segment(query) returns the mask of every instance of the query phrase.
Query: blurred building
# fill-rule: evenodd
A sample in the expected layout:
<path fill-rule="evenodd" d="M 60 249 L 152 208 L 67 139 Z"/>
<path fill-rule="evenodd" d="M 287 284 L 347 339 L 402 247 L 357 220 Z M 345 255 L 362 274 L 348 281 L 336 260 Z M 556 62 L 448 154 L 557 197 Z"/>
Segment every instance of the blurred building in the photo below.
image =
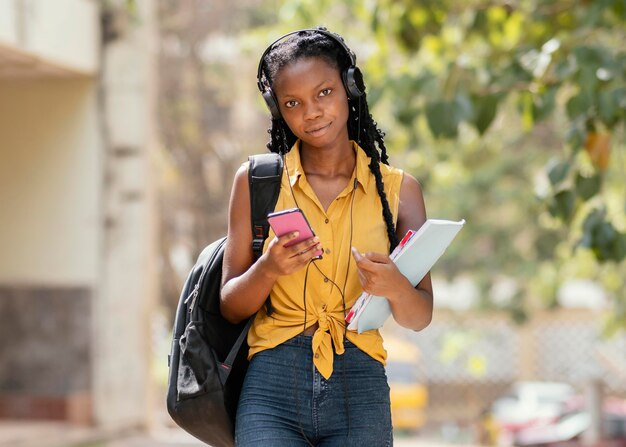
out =
<path fill-rule="evenodd" d="M 153 147 L 153 0 L 124 1 L 70 0 L 1 0 L 0 5 L 0 418 L 60 420 L 114 429 L 145 425 L 150 401 L 149 364 L 150 348 L 149 315 L 156 299 L 154 205 L 150 160 Z"/>

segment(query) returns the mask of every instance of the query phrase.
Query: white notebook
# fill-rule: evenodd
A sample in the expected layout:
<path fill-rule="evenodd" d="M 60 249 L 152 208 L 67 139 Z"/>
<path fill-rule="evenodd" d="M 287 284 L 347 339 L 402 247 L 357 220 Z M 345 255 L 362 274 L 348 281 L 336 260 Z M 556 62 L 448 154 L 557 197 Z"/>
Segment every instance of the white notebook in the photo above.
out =
<path fill-rule="evenodd" d="M 445 251 L 465 223 L 465 220 L 457 221 L 434 219 L 428 219 L 418 231 L 409 230 L 398 246 L 390 256 L 402 274 L 415 286 L 419 283 Z M 380 328 L 392 312 L 386 298 L 378 296 L 373 296 L 364 292 L 357 300 L 346 318 L 349 330 L 355 330 L 359 333 Z"/>

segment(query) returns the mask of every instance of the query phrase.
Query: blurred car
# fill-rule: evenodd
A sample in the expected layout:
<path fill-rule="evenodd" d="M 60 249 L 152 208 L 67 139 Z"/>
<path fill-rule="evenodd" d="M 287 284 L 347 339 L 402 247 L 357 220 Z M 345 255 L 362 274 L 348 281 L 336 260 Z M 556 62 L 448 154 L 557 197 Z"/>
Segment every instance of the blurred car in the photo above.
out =
<path fill-rule="evenodd" d="M 552 424 L 561 418 L 569 402 L 576 397 L 576 391 L 570 384 L 557 382 L 544 382 L 524 381 L 515 383 L 507 393 L 495 400 L 491 407 L 490 412 L 499 429 L 498 445 L 515 445 L 520 433 L 532 427 L 537 427 Z"/>
<path fill-rule="evenodd" d="M 394 429 L 415 432 L 422 428 L 426 422 L 425 409 L 428 399 L 428 394 L 420 362 L 420 353 L 418 348 L 409 342 L 393 337 L 385 337 L 384 345 L 387 352 L 386 370 L 390 391 L 392 421 Z"/>
<path fill-rule="evenodd" d="M 592 417 L 586 409 L 583 396 L 577 396 L 567 404 L 562 415 L 557 420 L 543 425 L 532 426 L 518 432 L 515 442 L 517 446 L 549 447 L 572 446 L 583 445 L 583 439 L 586 431 L 591 429 Z M 626 400 L 613 397 L 608 397 L 603 400 L 601 420 L 603 445 L 620 446 L 626 446 Z"/>

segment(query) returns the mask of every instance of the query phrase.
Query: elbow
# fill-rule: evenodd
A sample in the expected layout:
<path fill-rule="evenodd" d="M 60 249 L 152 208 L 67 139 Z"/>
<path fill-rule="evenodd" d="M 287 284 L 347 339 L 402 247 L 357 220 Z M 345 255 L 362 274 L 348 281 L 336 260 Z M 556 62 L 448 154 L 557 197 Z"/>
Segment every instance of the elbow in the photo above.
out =
<path fill-rule="evenodd" d="M 232 300 L 228 299 L 228 294 L 226 291 L 226 294 L 223 286 L 220 295 L 220 300 L 219 304 L 221 316 L 227 321 L 232 324 L 237 324 L 241 322 L 244 318 L 238 314 L 237 309 Z"/>
<path fill-rule="evenodd" d="M 413 316 L 410 321 L 407 321 L 407 325 L 405 327 L 414 331 L 420 331 L 428 327 L 432 321 L 433 313 L 432 307 L 430 307 L 421 310 L 418 314 Z"/>
<path fill-rule="evenodd" d="M 415 331 L 420 331 L 424 329 L 431 323 L 432 319 L 432 311 L 430 312 L 426 312 L 415 315 L 409 317 L 399 318 L 394 315 L 394 318 L 399 325 L 407 329 Z"/>
<path fill-rule="evenodd" d="M 413 328 L 416 332 L 424 329 L 429 326 L 432 321 L 433 315 L 433 305 L 434 301 L 432 292 L 430 293 L 424 293 L 424 304 L 418 318 L 416 318 L 415 325 Z"/>
<path fill-rule="evenodd" d="M 420 313 L 420 315 L 416 322 L 416 326 L 413 330 L 419 331 L 424 329 L 429 326 L 432 321 L 433 315 L 433 302 L 432 295 L 429 301 L 429 305 L 425 307 L 424 311 Z"/>
<path fill-rule="evenodd" d="M 233 306 L 222 298 L 220 300 L 220 312 L 223 318 L 227 321 L 232 324 L 237 324 L 244 320 L 244 317 L 243 317 L 237 313 Z"/>
<path fill-rule="evenodd" d="M 415 331 L 420 331 L 424 329 L 429 326 L 432 321 L 432 309 L 431 311 L 422 316 L 419 320 L 414 328 Z"/>
<path fill-rule="evenodd" d="M 413 331 L 418 332 L 428 327 L 432 320 L 432 314 L 428 315 L 424 315 L 411 321 L 400 325 Z"/>

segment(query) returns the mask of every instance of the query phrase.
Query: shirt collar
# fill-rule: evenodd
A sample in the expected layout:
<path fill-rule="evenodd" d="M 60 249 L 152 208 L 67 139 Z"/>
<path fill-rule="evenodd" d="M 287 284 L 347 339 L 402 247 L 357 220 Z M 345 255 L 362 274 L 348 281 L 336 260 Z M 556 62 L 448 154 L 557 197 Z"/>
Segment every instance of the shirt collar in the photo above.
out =
<path fill-rule="evenodd" d="M 365 152 L 356 142 L 351 140 L 353 147 L 357 154 L 356 161 L 356 167 L 355 171 L 358 184 L 359 184 L 365 193 L 368 189 L 371 180 L 369 165 L 371 161 L 371 158 L 367 156 Z M 285 156 L 285 163 L 288 168 L 289 178 L 292 188 L 296 184 L 301 176 L 306 177 L 302 168 L 299 148 L 300 146 L 300 140 L 297 140 L 294 144 L 289 152 Z"/>

